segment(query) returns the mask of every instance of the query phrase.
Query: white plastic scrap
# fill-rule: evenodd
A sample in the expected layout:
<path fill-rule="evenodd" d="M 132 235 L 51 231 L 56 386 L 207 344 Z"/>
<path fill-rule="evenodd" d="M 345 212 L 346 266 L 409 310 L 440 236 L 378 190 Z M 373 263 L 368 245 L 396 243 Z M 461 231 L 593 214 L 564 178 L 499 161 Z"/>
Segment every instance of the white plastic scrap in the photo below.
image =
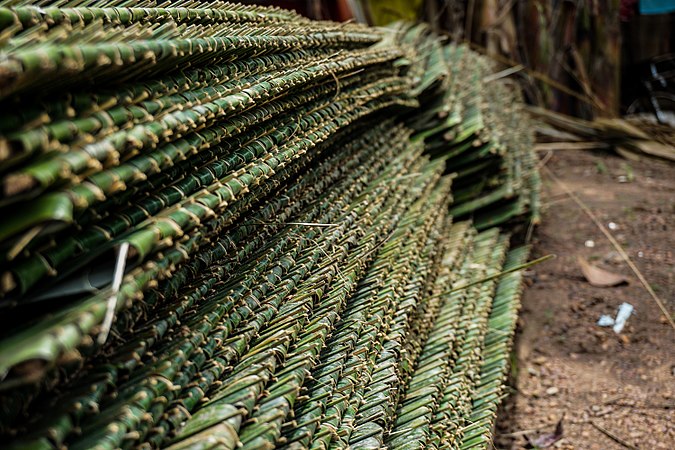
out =
<path fill-rule="evenodd" d="M 605 327 L 609 326 L 613 326 L 615 322 L 613 318 L 611 316 L 607 315 L 601 315 L 597 323 L 597 325 Z"/>
<path fill-rule="evenodd" d="M 617 315 L 615 319 L 615 323 L 613 329 L 615 333 L 620 333 L 623 329 L 625 325 L 627 320 L 632 313 L 634 309 L 632 305 L 624 302 L 620 306 Z"/>
<path fill-rule="evenodd" d="M 607 315 L 601 315 L 597 323 L 600 326 L 613 326 L 613 331 L 618 334 L 622 331 L 625 326 L 627 320 L 635 309 L 631 304 L 623 302 L 620 306 L 617 313 L 616 318 L 612 318 L 611 316 Z"/>

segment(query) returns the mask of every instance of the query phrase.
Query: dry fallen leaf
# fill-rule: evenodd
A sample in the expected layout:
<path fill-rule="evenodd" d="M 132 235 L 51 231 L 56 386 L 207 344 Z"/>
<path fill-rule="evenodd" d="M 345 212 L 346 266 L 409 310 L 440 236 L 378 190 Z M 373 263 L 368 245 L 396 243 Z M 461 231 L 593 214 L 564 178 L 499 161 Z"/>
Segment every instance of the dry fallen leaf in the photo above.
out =
<path fill-rule="evenodd" d="M 526 449 L 539 449 L 548 447 L 554 444 L 558 441 L 563 438 L 563 422 L 565 415 L 564 413 L 560 420 L 559 420 L 553 433 L 545 433 L 541 435 L 537 438 L 532 441 L 529 436 L 526 435 L 524 436 L 527 442 L 525 446 Z"/>
<path fill-rule="evenodd" d="M 624 283 L 628 283 L 628 279 L 622 275 L 616 274 L 597 267 L 590 264 L 582 257 L 578 256 L 577 260 L 583 274 L 587 281 L 592 285 L 598 287 L 607 287 L 616 286 Z"/>

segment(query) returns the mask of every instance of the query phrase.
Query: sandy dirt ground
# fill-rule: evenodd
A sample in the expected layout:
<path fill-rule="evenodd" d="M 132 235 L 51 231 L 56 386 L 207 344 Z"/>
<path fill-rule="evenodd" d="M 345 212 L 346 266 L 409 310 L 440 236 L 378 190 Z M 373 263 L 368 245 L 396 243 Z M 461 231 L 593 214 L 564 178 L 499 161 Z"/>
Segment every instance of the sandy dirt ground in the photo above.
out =
<path fill-rule="evenodd" d="M 675 333 L 654 301 L 598 228 L 579 207 L 544 171 L 543 176 L 544 220 L 533 236 L 533 258 L 553 253 L 558 257 L 532 268 L 528 273 L 511 374 L 511 394 L 505 401 L 499 417 L 494 445 L 496 449 L 536 448 L 535 441 L 547 436 L 551 438 L 558 422 L 562 419 L 562 438 L 545 447 L 568 449 L 675 449 Z M 550 155 L 541 155 L 549 169 L 585 202 L 625 249 L 672 314 L 675 310 L 675 165 L 655 160 L 630 161 L 608 153 L 570 150 L 562 150 Z M 577 261 L 580 255 L 592 264 L 626 277 L 629 284 L 614 287 L 593 287 L 584 278 Z M 602 313 L 613 316 L 624 301 L 636 308 L 620 335 L 596 324 Z"/>

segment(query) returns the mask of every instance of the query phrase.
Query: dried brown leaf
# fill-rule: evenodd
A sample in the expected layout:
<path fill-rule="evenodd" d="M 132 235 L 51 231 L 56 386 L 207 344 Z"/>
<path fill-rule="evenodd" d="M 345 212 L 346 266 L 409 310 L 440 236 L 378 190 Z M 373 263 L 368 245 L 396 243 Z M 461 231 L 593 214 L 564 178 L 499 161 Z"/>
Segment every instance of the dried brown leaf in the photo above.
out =
<path fill-rule="evenodd" d="M 579 256 L 577 260 L 583 274 L 587 281 L 592 285 L 598 287 L 610 287 L 619 285 L 624 283 L 628 283 L 628 279 L 622 275 L 611 272 L 592 265 L 583 258 Z"/>
<path fill-rule="evenodd" d="M 563 426 L 564 414 L 563 416 L 556 425 L 554 432 L 550 433 L 546 433 L 539 436 L 536 439 L 532 440 L 526 434 L 525 436 L 527 443 L 524 448 L 531 449 L 540 449 L 550 447 L 558 441 L 563 438 L 564 433 Z"/>

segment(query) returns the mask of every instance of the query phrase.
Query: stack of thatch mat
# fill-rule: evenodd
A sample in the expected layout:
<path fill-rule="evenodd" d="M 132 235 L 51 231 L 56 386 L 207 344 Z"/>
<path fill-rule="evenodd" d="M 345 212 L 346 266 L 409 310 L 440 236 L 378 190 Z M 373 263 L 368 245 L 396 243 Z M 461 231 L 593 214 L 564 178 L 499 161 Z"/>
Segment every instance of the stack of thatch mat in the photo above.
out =
<path fill-rule="evenodd" d="M 526 261 L 527 248 L 509 249 L 509 235 L 492 226 L 530 211 L 536 220 L 537 176 L 532 163 L 531 133 L 511 90 L 490 76 L 489 64 L 463 47 L 444 45 L 423 26 L 371 29 L 356 25 L 314 22 L 278 9 L 192 1 L 130 7 L 58 3 L 0 8 L 0 101 L 2 105 L 0 125 L 0 270 L 0 434 L 14 449 L 170 447 L 175 448 L 487 448 L 504 377 L 518 303 L 521 274 L 493 275 Z"/>
<path fill-rule="evenodd" d="M 539 179 L 536 169 L 536 160 L 532 151 L 533 135 L 519 97 L 519 92 L 492 76 L 492 62 L 463 46 L 449 45 L 443 46 L 431 40 L 437 46 L 430 53 L 427 72 L 433 74 L 440 72 L 439 65 L 448 71 L 448 82 L 439 89 L 430 89 L 431 94 L 421 94 L 425 114 L 410 113 L 408 125 L 418 131 L 412 140 L 423 139 L 432 157 L 446 161 L 446 173 L 455 173 L 453 192 L 454 203 L 450 211 L 455 218 L 473 217 L 476 228 L 484 229 L 528 213 L 536 223 L 539 219 Z M 422 25 L 405 29 L 403 42 L 412 42 L 417 48 L 428 43 L 419 36 L 425 36 L 426 29 Z"/>

